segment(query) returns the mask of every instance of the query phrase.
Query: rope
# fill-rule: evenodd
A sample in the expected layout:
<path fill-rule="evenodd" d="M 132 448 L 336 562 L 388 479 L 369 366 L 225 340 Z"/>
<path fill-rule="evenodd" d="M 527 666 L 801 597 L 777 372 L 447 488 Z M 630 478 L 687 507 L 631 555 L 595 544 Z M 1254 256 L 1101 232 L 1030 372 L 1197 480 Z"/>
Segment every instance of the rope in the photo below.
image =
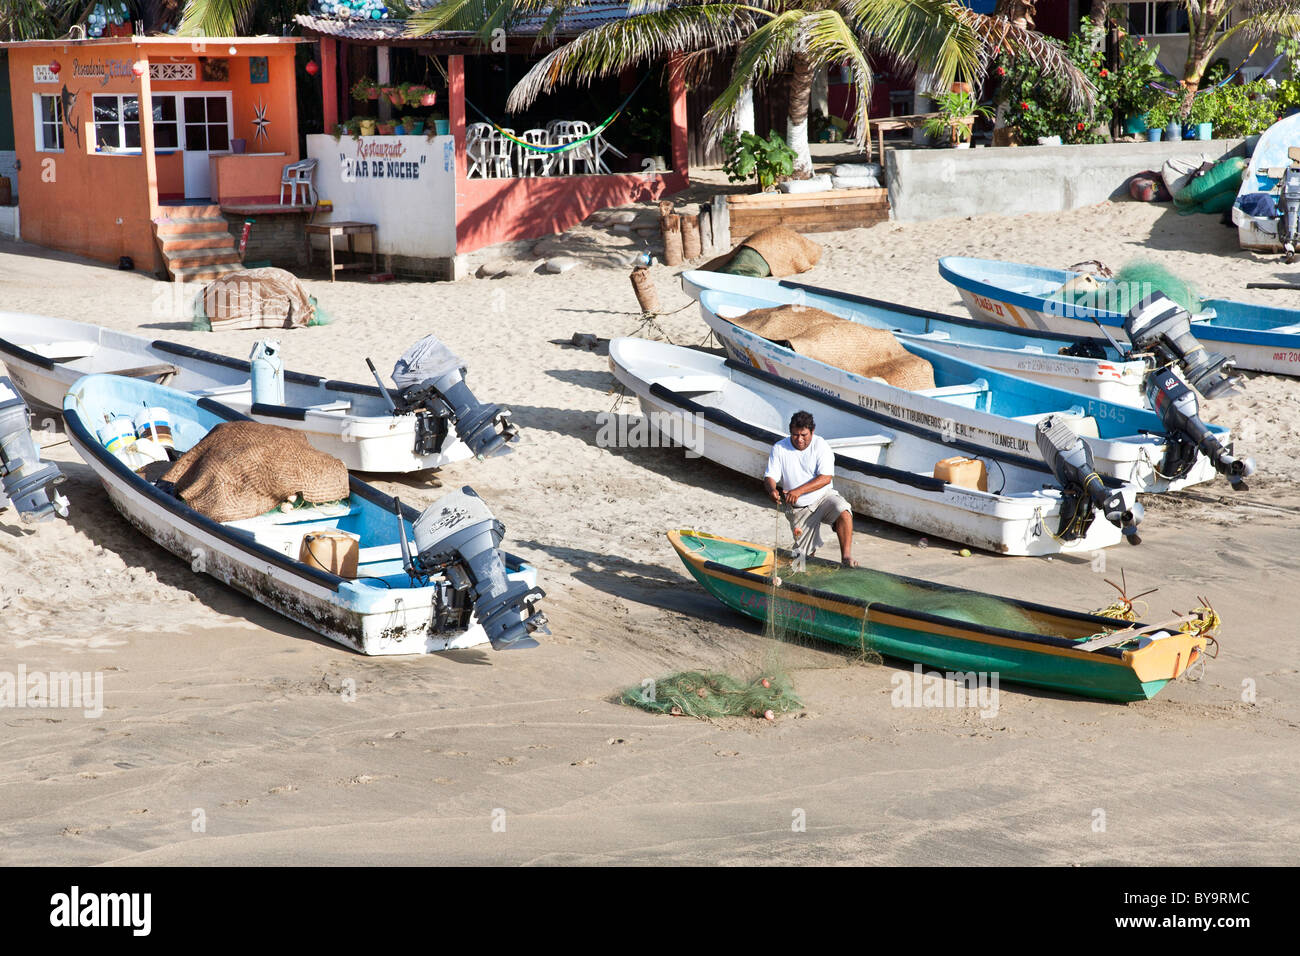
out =
<path fill-rule="evenodd" d="M 516 145 L 534 152 L 546 154 L 556 154 L 576 148 L 597 137 L 617 119 L 652 74 L 647 73 L 617 109 L 599 125 L 589 133 L 572 142 L 555 146 L 540 146 L 528 143 L 509 132 L 498 124 L 466 96 L 464 102 L 486 121 L 499 134 Z M 435 58 L 433 62 L 450 88 L 450 81 L 441 63 Z"/>

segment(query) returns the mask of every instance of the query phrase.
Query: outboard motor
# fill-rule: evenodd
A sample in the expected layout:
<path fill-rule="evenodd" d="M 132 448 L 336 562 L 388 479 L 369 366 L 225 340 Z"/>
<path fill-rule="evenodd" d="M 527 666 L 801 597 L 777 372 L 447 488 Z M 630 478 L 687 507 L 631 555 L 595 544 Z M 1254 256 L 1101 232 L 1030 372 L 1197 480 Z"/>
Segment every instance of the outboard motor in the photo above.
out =
<path fill-rule="evenodd" d="M 1119 527 L 1129 543 L 1135 545 L 1141 543 L 1137 528 L 1145 514 L 1142 505 L 1136 501 L 1129 505 L 1122 489 L 1108 488 L 1096 470 L 1091 450 L 1062 416 L 1050 415 L 1037 424 L 1036 441 L 1043 458 L 1061 483 L 1063 491 L 1059 537 L 1069 540 L 1080 538 L 1085 534 L 1094 517 L 1094 509 L 1100 510 L 1107 520 Z"/>
<path fill-rule="evenodd" d="M 29 410 L 7 377 L 0 376 L 0 511 L 12 503 L 25 523 L 55 515 L 68 516 L 68 501 L 53 488 L 65 478 L 54 464 L 43 462 L 29 430 Z"/>
<path fill-rule="evenodd" d="M 1279 234 L 1285 253 L 1285 262 L 1289 264 L 1294 262 L 1300 239 L 1300 165 L 1295 164 L 1300 157 L 1291 156 L 1293 164 L 1287 168 L 1283 176 L 1278 204 L 1281 221 Z M 1288 153 L 1297 151 L 1293 146 Z"/>
<path fill-rule="evenodd" d="M 1225 447 L 1199 417 L 1199 405 L 1195 393 L 1169 368 L 1149 375 L 1146 388 L 1148 400 L 1163 422 L 1167 433 L 1167 450 L 1162 470 L 1173 477 L 1180 477 L 1190 469 L 1198 451 L 1204 452 L 1217 470 L 1227 478 L 1234 490 L 1246 489 L 1244 479 L 1255 472 L 1255 464 L 1252 458 L 1235 458 L 1230 447 Z"/>
<path fill-rule="evenodd" d="M 441 572 L 455 593 L 465 596 L 495 649 L 520 649 L 538 646 L 530 634 L 538 629 L 548 634 L 546 615 L 536 609 L 536 602 L 545 595 L 541 588 L 509 580 L 499 547 L 505 530 L 501 522 L 496 520 L 480 497 L 468 486 L 459 491 L 445 495 L 424 511 L 414 523 L 416 555 L 403 558 L 412 577 L 428 577 Z M 407 547 L 403 533 L 403 551 Z"/>
<path fill-rule="evenodd" d="M 428 335 L 407 350 L 396 363 L 392 377 L 400 392 L 401 402 L 395 405 L 396 413 L 428 413 L 436 417 L 450 417 L 460 438 L 480 460 L 499 453 L 509 452 L 508 443 L 518 439 L 518 427 L 509 421 L 510 409 L 479 402 L 464 381 L 465 369 L 460 359 L 433 335 Z M 381 381 L 381 392 L 388 394 Z"/>
<path fill-rule="evenodd" d="M 1228 375 L 1236 359 L 1207 351 L 1191 333 L 1191 315 L 1162 292 L 1154 292 L 1137 303 L 1127 315 L 1124 328 L 1134 351 L 1155 353 L 1159 365 L 1176 364 L 1181 368 L 1189 383 L 1208 399 L 1235 389 L 1241 378 Z"/>

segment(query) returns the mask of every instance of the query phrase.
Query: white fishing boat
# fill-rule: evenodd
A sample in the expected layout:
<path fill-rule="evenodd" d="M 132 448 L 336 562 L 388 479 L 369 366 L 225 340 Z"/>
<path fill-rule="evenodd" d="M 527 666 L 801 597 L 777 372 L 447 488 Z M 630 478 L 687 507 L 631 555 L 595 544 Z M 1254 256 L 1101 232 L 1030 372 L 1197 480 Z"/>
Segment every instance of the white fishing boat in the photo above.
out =
<path fill-rule="evenodd" d="M 1218 468 L 1236 484 L 1242 462 L 1231 455 L 1228 429 L 1183 416 L 1170 426 L 1154 411 L 1061 390 L 941 354 L 913 340 L 899 340 L 904 349 L 927 360 L 933 368 L 935 387 L 910 391 L 809 358 L 714 315 L 707 319 L 730 358 L 743 365 L 758 368 L 793 384 L 800 385 L 925 430 L 932 438 L 977 455 L 1039 457 L 1034 428 L 1048 415 L 1068 416 L 1075 431 L 1088 443 L 1098 471 L 1145 492 L 1169 491 L 1212 480 Z M 1161 389 L 1186 390 L 1174 376 L 1157 376 Z M 1164 413 L 1171 416 L 1182 407 L 1165 401 Z"/>
<path fill-rule="evenodd" d="M 332 380 L 288 370 L 283 372 L 283 403 L 255 402 L 250 362 L 181 344 L 108 329 L 93 324 L 0 311 L 0 356 L 17 388 L 36 412 L 61 409 L 69 387 L 85 374 L 113 374 L 157 383 L 213 399 L 252 419 L 301 431 L 313 446 L 343 461 L 349 470 L 380 473 L 401 473 L 435 468 L 471 457 L 475 452 L 460 439 L 456 417 L 417 408 L 401 408 L 401 393 L 371 385 Z"/>
<path fill-rule="evenodd" d="M 816 308 L 867 327 L 892 331 L 901 340 L 914 340 L 945 354 L 1034 381 L 1120 403 L 1141 406 L 1145 405 L 1144 382 L 1153 364 L 1145 359 L 1125 357 L 1111 342 L 1097 335 L 1068 335 L 1033 329 L 1013 329 L 1004 325 L 948 315 L 782 279 L 742 277 L 707 271 L 688 271 L 681 274 L 682 289 L 701 303 L 701 309 L 730 319 L 751 310 L 786 305 Z"/>
<path fill-rule="evenodd" d="M 650 427 L 674 443 L 744 475 L 761 480 L 773 443 L 788 435 L 789 416 L 800 409 L 814 414 L 817 434 L 829 442 L 836 455 L 835 487 L 857 513 L 913 530 L 996 553 L 1012 555 L 1048 555 L 1062 552 L 1091 551 L 1118 543 L 1123 531 L 1086 503 L 1064 495 L 1054 474 L 1042 461 L 1013 457 L 986 458 L 986 491 L 934 478 L 936 464 L 958 450 L 914 425 L 896 421 L 750 367 L 703 352 L 632 338 L 619 338 L 610 343 L 610 367 L 615 377 L 635 395 Z M 1112 481 L 1108 491 L 1133 523 L 1134 489 Z"/>
<path fill-rule="evenodd" d="M 418 654 L 491 642 L 497 648 L 535 646 L 529 634 L 546 626 L 534 603 L 542 596 L 534 568 L 498 548 L 504 530 L 469 488 L 444 497 L 421 514 L 350 475 L 347 499 L 223 522 L 213 520 L 158 483 L 146 479 L 124 458 L 129 452 L 107 446 L 99 433 L 118 415 L 127 420 L 143 405 L 164 425 L 177 453 L 191 449 L 219 424 L 244 417 L 215 401 L 139 380 L 109 375 L 91 375 L 75 381 L 62 406 L 70 443 L 103 484 L 114 507 L 144 535 L 187 562 L 195 572 L 207 574 L 325 637 L 367 655 Z M 305 534 L 342 533 L 357 538 L 355 574 L 340 574 L 301 559 Z M 408 524 L 415 542 L 408 549 Z"/>

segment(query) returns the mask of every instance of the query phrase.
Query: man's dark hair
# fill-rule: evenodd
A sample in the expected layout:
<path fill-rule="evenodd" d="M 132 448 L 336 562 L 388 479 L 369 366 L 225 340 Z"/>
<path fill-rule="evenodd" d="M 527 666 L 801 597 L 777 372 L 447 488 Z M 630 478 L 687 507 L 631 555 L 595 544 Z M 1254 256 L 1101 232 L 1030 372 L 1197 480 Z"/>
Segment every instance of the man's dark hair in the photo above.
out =
<path fill-rule="evenodd" d="M 806 428 L 811 432 L 815 430 L 815 422 L 812 414 L 805 411 L 798 411 L 792 415 L 789 425 L 790 432 L 793 433 L 798 430 Z"/>

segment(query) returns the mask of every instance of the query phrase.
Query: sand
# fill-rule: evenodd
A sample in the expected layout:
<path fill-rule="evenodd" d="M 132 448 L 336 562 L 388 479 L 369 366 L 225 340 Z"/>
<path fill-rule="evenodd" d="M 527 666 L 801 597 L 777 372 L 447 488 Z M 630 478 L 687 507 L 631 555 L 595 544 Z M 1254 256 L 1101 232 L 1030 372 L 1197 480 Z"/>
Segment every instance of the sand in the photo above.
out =
<path fill-rule="evenodd" d="M 776 647 L 688 579 L 663 534 L 687 526 L 770 544 L 780 525 L 755 483 L 674 450 L 598 448 L 599 413 L 636 410 L 613 393 L 606 355 L 562 345 L 573 333 L 632 334 L 639 323 L 624 261 L 647 244 L 637 235 L 584 226 L 544 247 L 580 257 L 577 270 L 443 284 L 308 281 L 337 324 L 281 333 L 288 368 L 365 381 L 365 355 L 386 371 L 408 344 L 433 331 L 462 355 L 478 396 L 510 404 L 526 438 L 514 456 L 376 484 L 422 506 L 445 488 L 471 483 L 506 524 L 508 547 L 539 566 L 554 634 L 532 652 L 465 651 L 417 658 L 364 659 L 200 576 L 128 527 L 66 444 L 49 449 L 66 473 L 72 518 L 24 532 L 10 513 L 0 515 L 0 671 L 88 670 L 103 675 L 104 710 L 1 710 L 0 861 L 6 864 L 477 863 L 1253 864 L 1294 862 L 1300 829 L 1294 810 L 1300 763 L 1295 584 L 1300 381 L 1255 375 L 1245 395 L 1215 404 L 1206 416 L 1254 434 L 1238 447 L 1257 456 L 1261 475 L 1236 495 L 1221 481 L 1178 496 L 1149 497 L 1142 546 L 1110 548 L 1101 574 L 1086 558 L 959 557 L 955 546 L 858 518 L 854 544 L 860 561 L 902 573 L 1085 610 L 1109 603 L 1121 567 L 1156 617 L 1209 597 L 1223 616 L 1222 653 L 1199 682 L 1178 681 L 1152 702 L 1117 706 L 1004 685 L 997 712 L 891 707 L 891 678 L 908 671 L 821 647 Z M 1245 281 L 1294 275 L 1276 259 L 1248 255 L 1213 217 L 1178 217 L 1167 207 L 1122 202 L 1064 214 L 897 224 L 816 237 L 826 251 L 807 281 L 961 314 L 955 293 L 937 277 L 937 256 L 961 253 L 1061 265 L 1097 257 L 1115 266 L 1141 254 L 1197 278 L 1217 295 L 1243 296 Z M 197 333 L 157 304 L 169 285 L 13 243 L 0 245 L 0 308 L 98 322 L 245 357 L 258 332 Z M 807 709 L 773 723 L 736 719 L 714 723 L 649 715 L 611 702 L 621 688 L 685 667 L 755 674 L 777 651 Z M 692 306 L 659 320 L 674 343 L 701 344 L 706 331 Z M 651 270 L 666 311 L 688 303 L 667 267 Z M 1295 304 L 1289 293 L 1250 293 L 1257 301 Z"/>

